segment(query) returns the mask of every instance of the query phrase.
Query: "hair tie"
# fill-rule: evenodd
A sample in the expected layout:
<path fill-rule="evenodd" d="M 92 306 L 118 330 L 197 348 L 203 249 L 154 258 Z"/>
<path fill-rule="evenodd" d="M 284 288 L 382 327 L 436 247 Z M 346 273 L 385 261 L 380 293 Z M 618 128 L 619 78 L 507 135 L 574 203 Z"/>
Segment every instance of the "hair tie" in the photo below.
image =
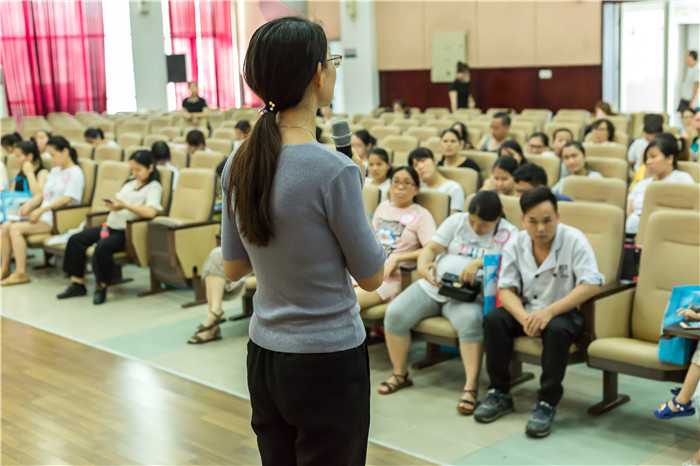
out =
<path fill-rule="evenodd" d="M 265 108 L 261 109 L 259 113 L 263 115 L 267 113 L 272 113 L 274 116 L 278 111 L 275 106 L 275 105 L 272 101 L 268 101 L 267 106 L 266 104 Z"/>

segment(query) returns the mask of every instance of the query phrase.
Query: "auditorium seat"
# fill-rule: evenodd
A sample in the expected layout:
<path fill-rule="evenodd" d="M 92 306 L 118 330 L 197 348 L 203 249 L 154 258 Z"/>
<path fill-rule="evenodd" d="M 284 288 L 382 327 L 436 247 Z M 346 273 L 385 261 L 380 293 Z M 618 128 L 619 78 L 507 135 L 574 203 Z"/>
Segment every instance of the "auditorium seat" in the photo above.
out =
<path fill-rule="evenodd" d="M 369 185 L 365 185 L 363 188 L 363 198 L 367 214 L 372 216 L 380 202 L 381 192 L 378 187 Z"/>
<path fill-rule="evenodd" d="M 574 136 L 574 141 L 581 141 L 583 129 L 583 122 L 579 123 L 567 122 L 559 122 L 553 121 L 546 124 L 544 128 L 545 133 L 549 138 L 551 142 L 553 139 L 552 135 L 557 129 L 564 128 L 570 130 Z"/>
<path fill-rule="evenodd" d="M 439 136 L 438 129 L 434 127 L 424 126 L 419 127 L 413 127 L 404 133 L 408 136 L 412 136 L 416 138 L 420 141 L 426 141 L 432 137 Z"/>
<path fill-rule="evenodd" d="M 424 126 L 426 121 L 434 120 L 435 119 L 432 115 L 420 114 L 414 114 L 416 115 L 411 115 L 411 118 L 416 120 L 419 121 L 421 126 Z"/>
<path fill-rule="evenodd" d="M 419 140 L 413 136 L 403 135 L 401 136 L 389 136 L 380 141 L 378 145 L 389 150 L 393 151 L 395 156 L 391 163 L 394 165 L 406 165 L 406 160 L 396 161 L 396 152 L 410 153 L 410 152 L 418 147 Z"/>
<path fill-rule="evenodd" d="M 143 138 L 142 136 L 136 133 L 120 133 L 117 137 L 117 144 L 123 148 L 126 148 L 130 146 L 134 146 L 141 145 Z"/>
<path fill-rule="evenodd" d="M 613 140 L 614 144 L 620 145 L 627 148 L 630 142 L 629 137 L 626 133 L 619 131 L 616 128 Z M 584 139 L 584 143 L 587 144 L 591 143 L 593 146 L 592 139 L 592 132 L 589 132 Z"/>
<path fill-rule="evenodd" d="M 609 308 L 605 314 L 595 314 L 605 322 L 596 323 L 597 338 L 588 347 L 588 367 L 603 370 L 603 400 L 588 410 L 590 415 L 599 415 L 629 401 L 629 396 L 618 393 L 618 373 L 655 380 L 683 382 L 688 365 L 681 366 L 660 361 L 658 357 L 658 345 L 663 318 L 672 290 L 676 286 L 700 283 L 700 270 L 696 259 L 700 256 L 700 213 L 687 211 L 657 211 L 650 216 L 646 236 L 646 243 L 640 264 L 637 282 L 612 290 L 619 299 L 618 306 Z"/>
<path fill-rule="evenodd" d="M 62 136 L 70 141 L 82 141 L 84 136 L 83 136 L 86 128 L 81 126 L 79 127 L 66 127 L 62 127 L 54 128 L 53 134 Z"/>
<path fill-rule="evenodd" d="M 552 116 L 552 112 L 548 109 L 538 108 L 524 108 L 520 113 L 521 116 L 531 117 L 535 117 L 539 118 L 542 123 L 545 124 L 550 121 Z"/>
<path fill-rule="evenodd" d="M 206 140 L 207 147 L 213 151 L 221 153 L 224 157 L 228 157 L 231 153 L 233 149 L 233 143 L 230 139 L 226 138 L 215 138 L 213 137 Z"/>
<path fill-rule="evenodd" d="M 79 160 L 80 158 L 87 159 L 93 159 L 93 154 L 94 146 L 85 142 L 77 141 L 71 141 L 71 146 L 76 150 Z"/>
<path fill-rule="evenodd" d="M 630 135 L 633 138 L 638 138 L 643 136 L 643 132 L 644 116 L 648 114 L 661 114 L 663 118 L 663 124 L 668 125 L 669 121 L 669 117 L 667 113 L 663 112 L 637 112 L 630 114 L 632 131 Z"/>
<path fill-rule="evenodd" d="M 123 151 L 121 147 L 109 146 L 105 144 L 101 144 L 94 149 L 93 159 L 98 165 L 106 161 L 110 161 L 121 162 L 123 159 Z"/>
<path fill-rule="evenodd" d="M 628 163 L 624 160 L 613 158 L 586 157 L 586 166 L 589 170 L 598 172 L 605 178 L 617 178 L 627 183 L 628 175 Z"/>
<path fill-rule="evenodd" d="M 420 142 L 420 147 L 424 147 L 430 150 L 434 154 L 440 154 L 442 149 L 442 143 L 440 137 L 435 136 L 428 139 L 428 140 Z"/>
<path fill-rule="evenodd" d="M 483 134 L 482 133 L 480 129 L 472 127 L 471 125 L 467 125 L 468 139 L 470 143 L 474 146 L 476 146 L 481 139 Z"/>
<path fill-rule="evenodd" d="M 378 140 L 381 140 L 389 136 L 398 136 L 401 134 L 401 130 L 399 127 L 392 125 L 376 125 L 369 129 L 370 134 Z"/>
<path fill-rule="evenodd" d="M 224 156 L 222 153 L 213 151 L 209 152 L 198 150 L 193 153 L 191 157 L 189 167 L 195 169 L 202 169 L 214 171 L 219 164 L 224 160 Z"/>
<path fill-rule="evenodd" d="M 456 167 L 447 167 L 441 166 L 437 168 L 442 175 L 449 179 L 457 182 L 462 188 L 464 192 L 465 198 L 474 193 L 477 192 L 479 180 L 479 173 L 473 169 Z"/>
<path fill-rule="evenodd" d="M 159 132 L 162 134 L 167 136 L 169 140 L 170 141 L 171 141 L 176 137 L 181 136 L 181 132 L 182 132 L 181 128 L 173 126 L 165 126 L 161 128 L 160 127 Z"/>
<path fill-rule="evenodd" d="M 606 116 L 605 118 L 612 122 L 615 128 L 616 134 L 618 131 L 623 134 L 630 134 L 630 119 L 628 115 L 620 113 Z"/>
<path fill-rule="evenodd" d="M 170 148 L 171 159 L 170 163 L 179 170 L 187 167 L 189 162 L 187 153 L 184 149 L 176 148 L 171 145 Z"/>
<path fill-rule="evenodd" d="M 150 148 L 155 142 L 159 141 L 166 142 L 166 143 L 170 141 L 170 137 L 164 134 L 148 134 L 143 140 L 142 145 Z"/>
<path fill-rule="evenodd" d="M 439 119 L 450 114 L 450 110 L 448 108 L 438 107 L 429 107 L 425 109 L 424 114 L 429 115 L 433 117 L 433 119 Z"/>
<path fill-rule="evenodd" d="M 590 113 L 588 110 L 584 109 L 561 109 L 559 110 L 558 110 L 555 116 L 569 116 L 571 115 L 580 116 L 582 120 L 587 119 Z"/>
<path fill-rule="evenodd" d="M 148 127 L 148 134 L 163 134 L 162 131 L 163 128 L 171 126 L 172 118 L 164 116 L 152 116 L 147 119 Z"/>
<path fill-rule="evenodd" d="M 395 119 L 392 124 L 392 125 L 400 128 L 404 135 L 410 129 L 414 127 L 419 127 L 421 123 L 417 120 L 413 118 L 408 119 Z"/>
<path fill-rule="evenodd" d="M 212 138 L 225 139 L 229 140 L 233 143 L 236 139 L 236 131 L 232 128 L 221 127 L 214 130 L 212 134 Z"/>
<path fill-rule="evenodd" d="M 691 175 L 696 183 L 700 183 L 700 162 L 684 161 L 678 161 L 678 170 L 685 172 Z"/>
<path fill-rule="evenodd" d="M 509 137 L 521 145 L 521 147 L 525 148 L 528 141 L 527 134 L 521 129 L 515 129 L 511 127 L 509 130 Z"/>
<path fill-rule="evenodd" d="M 529 141 L 530 135 L 537 131 L 537 125 L 534 121 L 520 117 L 516 120 L 512 120 L 510 127 L 510 131 L 517 130 L 523 132 L 525 141 Z"/>
<path fill-rule="evenodd" d="M 595 144 L 588 142 L 583 144 L 587 157 L 614 158 L 622 160 L 627 160 L 627 146 L 621 144 L 609 145 Z"/>
<path fill-rule="evenodd" d="M 17 131 L 17 126 L 16 121 L 14 117 L 2 117 L 0 120 L 0 134 L 3 135 L 9 134 Z"/>
<path fill-rule="evenodd" d="M 452 114 L 460 121 L 466 122 L 475 118 L 482 114 L 481 109 L 475 108 L 459 108 Z"/>
<path fill-rule="evenodd" d="M 528 162 L 543 168 L 547 175 L 548 185 L 551 189 L 559 180 L 561 171 L 561 162 L 559 158 L 555 157 L 546 157 L 534 154 L 527 154 L 526 158 Z"/>
<path fill-rule="evenodd" d="M 355 114 L 349 123 L 357 124 L 361 124 L 362 120 L 374 117 L 370 114 Z"/>
<path fill-rule="evenodd" d="M 520 114 L 518 115 L 514 115 L 511 120 L 511 126 L 516 128 L 520 128 L 519 124 L 522 124 L 524 129 L 525 125 L 530 126 L 532 131 L 528 134 L 532 134 L 532 132 L 541 132 L 545 122 L 545 117 L 537 114 Z"/>
<path fill-rule="evenodd" d="M 132 133 L 140 135 L 143 139 L 149 132 L 148 122 L 140 120 L 135 119 L 131 119 L 118 124 L 116 129 L 118 135 L 125 133 Z"/>
<path fill-rule="evenodd" d="M 224 114 L 218 110 L 210 109 L 210 110 L 207 116 L 207 120 L 211 128 L 215 129 L 220 127 L 224 120 Z"/>
<path fill-rule="evenodd" d="M 468 158 L 473 160 L 480 167 L 480 174 L 482 182 L 491 177 L 492 173 L 492 168 L 498 157 L 496 153 L 484 151 L 472 150 L 461 150 L 458 155 L 469 157 Z"/>
<path fill-rule="evenodd" d="M 595 179 L 581 176 L 569 176 L 564 179 L 562 194 L 570 197 L 575 201 L 579 201 L 599 203 L 604 203 L 615 206 L 626 211 L 626 206 L 627 184 L 620 179 L 612 178 Z"/>
<path fill-rule="evenodd" d="M 490 118 L 486 121 L 473 120 L 469 122 L 468 128 L 471 132 L 472 129 L 479 130 L 481 137 L 491 134 L 490 129 Z M 472 140 L 472 144 L 476 146 L 481 138 Z"/>
<path fill-rule="evenodd" d="M 137 151 L 141 150 L 145 150 L 150 151 L 152 147 L 140 145 L 133 145 L 125 148 L 124 149 L 124 161 L 128 161 L 132 154 Z"/>
<path fill-rule="evenodd" d="M 361 124 L 362 128 L 369 131 L 373 126 L 381 126 L 385 125 L 384 121 L 382 119 L 378 118 L 365 118 L 360 121 L 360 126 Z"/>
<path fill-rule="evenodd" d="M 400 118 L 403 118 L 403 115 L 392 112 L 385 112 L 378 117 L 383 120 L 384 124 L 389 125 L 393 124 L 393 121 Z"/>
<path fill-rule="evenodd" d="M 493 107 L 486 110 L 485 114 L 490 116 L 492 117 L 497 113 L 504 113 L 502 112 L 508 113 L 512 113 L 513 109 L 501 107 Z"/>
<path fill-rule="evenodd" d="M 661 182 L 654 182 L 649 185 L 645 192 L 643 205 L 638 227 L 638 232 L 635 241 L 637 245 L 644 245 L 647 234 L 647 225 L 654 212 L 661 211 L 689 211 L 700 212 L 700 185 L 696 184 L 688 184 Z"/>
<path fill-rule="evenodd" d="M 442 134 L 442 132 L 450 128 L 454 125 L 454 121 L 449 120 L 445 119 L 433 119 L 425 122 L 423 126 L 437 128 L 438 134 Z"/>

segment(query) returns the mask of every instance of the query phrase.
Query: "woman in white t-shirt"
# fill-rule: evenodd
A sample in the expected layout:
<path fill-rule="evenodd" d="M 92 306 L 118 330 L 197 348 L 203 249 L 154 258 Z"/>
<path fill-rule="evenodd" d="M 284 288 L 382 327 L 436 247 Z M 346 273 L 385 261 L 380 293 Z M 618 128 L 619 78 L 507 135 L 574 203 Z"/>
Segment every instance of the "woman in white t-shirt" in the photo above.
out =
<path fill-rule="evenodd" d="M 463 211 L 465 200 L 464 191 L 460 184 L 443 176 L 439 171 L 432 152 L 426 148 L 419 148 L 414 150 L 409 154 L 408 163 L 418 173 L 421 183 L 420 188 L 446 193 L 450 198 L 450 213 L 452 214 Z"/>
<path fill-rule="evenodd" d="M 627 202 L 627 217 L 625 230 L 628 235 L 637 235 L 646 189 L 652 182 L 662 182 L 692 184 L 694 180 L 690 174 L 677 170 L 677 162 L 680 152 L 679 143 L 684 144 L 683 140 L 677 140 L 671 133 L 661 133 L 653 138 L 645 152 L 645 160 L 646 170 L 649 177 L 638 182 L 629 194 Z"/>
<path fill-rule="evenodd" d="M 0 253 L 1 258 L 2 278 L 1 285 L 6 286 L 30 282 L 26 269 L 26 243 L 25 236 L 36 234 L 50 233 L 53 225 L 53 218 L 52 209 L 81 203 L 85 184 L 85 178 L 81 169 L 77 164 L 78 158 L 75 150 L 63 136 L 54 136 L 49 139 L 47 145 L 54 167 L 47 176 L 43 191 L 43 196 L 38 196 L 22 206 L 18 212 L 19 216 L 28 216 L 28 221 L 14 222 L 6 222 L 2 224 L 0 244 L 2 249 Z M 15 259 L 15 272 L 10 275 L 10 259 L 13 252 Z"/>
<path fill-rule="evenodd" d="M 562 161 L 567 170 L 567 175 L 559 180 L 552 188 L 552 192 L 556 194 L 562 194 L 565 177 L 572 176 L 584 176 L 590 178 L 599 179 L 604 177 L 598 172 L 589 170 L 586 166 L 586 156 L 584 147 L 579 142 L 573 141 L 567 142 L 562 150 Z"/>
<path fill-rule="evenodd" d="M 105 302 L 107 285 L 111 283 L 114 267 L 113 254 L 125 250 L 126 230 L 127 222 L 140 218 L 152 219 L 161 210 L 162 188 L 151 151 L 139 150 L 132 154 L 129 161 L 132 176 L 124 184 L 112 199 L 104 202 L 105 207 L 110 211 L 104 224 L 100 227 L 87 228 L 81 232 L 70 237 L 66 247 L 63 266 L 63 271 L 70 276 L 71 284 L 56 297 L 60 299 L 86 295 L 87 291 L 84 282 L 84 269 L 87 249 L 95 244 L 95 248 L 92 258 L 92 269 L 95 275 L 96 287 L 93 299 L 93 304 L 101 304 Z"/>
<path fill-rule="evenodd" d="M 481 290 L 474 302 L 466 302 L 440 293 L 446 273 L 459 277 L 459 283 L 465 287 L 483 281 L 483 255 L 500 253 L 506 244 L 517 236 L 518 229 L 503 218 L 503 208 L 497 193 L 490 191 L 483 191 L 476 194 L 468 206 L 468 213 L 453 214 L 441 224 L 433 238 L 422 250 L 417 260 L 418 272 L 423 278 L 412 284 L 389 304 L 384 320 L 385 336 L 393 368 L 392 376 L 379 387 L 379 394 L 389 394 L 413 384 L 408 378 L 407 359 L 411 339 L 410 329 L 423 319 L 441 315 L 448 319 L 459 335 L 461 355 L 466 377 L 464 392 L 457 407 L 458 412 L 467 415 L 472 414 L 476 406 L 478 391 L 478 384 L 483 352 L 483 303 Z"/>
<path fill-rule="evenodd" d="M 384 149 L 378 148 L 373 148 L 370 152 L 367 158 L 368 164 L 368 176 L 365 180 L 365 186 L 372 186 L 380 189 L 380 203 L 387 200 L 390 187 L 392 174 L 391 165 L 388 153 Z"/>
<path fill-rule="evenodd" d="M 384 248 L 386 255 L 383 284 L 375 291 L 370 292 L 354 287 L 361 310 L 392 300 L 400 292 L 401 282 L 399 267 L 400 262 L 415 262 L 421 250 L 433 236 L 436 230 L 435 221 L 428 210 L 414 202 L 415 198 L 419 191 L 419 177 L 414 169 L 407 166 L 396 168 L 390 179 L 389 199 L 379 204 L 372 217 L 372 223 L 378 238 Z M 372 156 L 370 154 L 370 168 Z"/>

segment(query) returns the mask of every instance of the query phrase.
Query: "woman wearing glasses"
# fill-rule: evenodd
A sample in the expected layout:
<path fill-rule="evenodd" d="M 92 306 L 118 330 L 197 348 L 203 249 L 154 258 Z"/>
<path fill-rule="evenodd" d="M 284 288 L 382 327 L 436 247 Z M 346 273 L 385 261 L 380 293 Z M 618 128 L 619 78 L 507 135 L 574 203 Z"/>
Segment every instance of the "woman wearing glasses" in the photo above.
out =
<path fill-rule="evenodd" d="M 253 34 L 245 58 L 244 74 L 247 85 L 267 104 L 253 129 L 234 156 L 229 158 L 222 174 L 222 256 L 226 277 L 235 282 L 254 271 L 258 285 L 254 300 L 255 312 L 250 321 L 247 363 L 247 377 L 252 409 L 252 427 L 256 433 L 262 464 L 365 464 L 368 435 L 370 383 L 365 331 L 350 276 L 366 291 L 375 291 L 382 284 L 385 255 L 365 211 L 362 192 L 364 169 L 357 155 L 352 159 L 315 141 L 316 110 L 331 103 L 340 56 L 331 57 L 323 27 L 300 17 L 284 17 L 264 24 Z"/>
<path fill-rule="evenodd" d="M 375 291 L 369 292 L 356 288 L 357 300 L 362 310 L 382 303 L 390 301 L 400 292 L 400 277 L 399 264 L 403 262 L 415 262 L 422 249 L 433 236 L 436 230 L 436 223 L 428 210 L 415 203 L 415 198 L 419 191 L 420 180 L 416 171 L 412 167 L 404 166 L 396 169 L 391 178 L 389 193 L 389 199 L 379 204 L 372 218 L 372 223 L 378 237 L 384 248 L 386 255 L 383 284 Z"/>

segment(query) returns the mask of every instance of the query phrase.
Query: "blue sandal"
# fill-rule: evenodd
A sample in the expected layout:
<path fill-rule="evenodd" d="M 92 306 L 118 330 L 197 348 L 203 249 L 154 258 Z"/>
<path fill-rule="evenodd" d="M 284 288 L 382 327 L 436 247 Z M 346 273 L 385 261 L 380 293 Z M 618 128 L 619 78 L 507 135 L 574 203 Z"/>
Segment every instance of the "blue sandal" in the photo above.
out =
<path fill-rule="evenodd" d="M 668 419 L 676 417 L 684 417 L 691 416 L 695 414 L 695 409 L 692 405 L 691 401 L 685 404 L 681 404 L 677 402 L 675 396 L 671 401 L 663 404 L 660 409 L 654 412 L 655 417 L 662 419 Z M 670 409 L 668 405 L 669 403 L 673 403 L 674 406 L 678 411 L 675 412 Z"/>

